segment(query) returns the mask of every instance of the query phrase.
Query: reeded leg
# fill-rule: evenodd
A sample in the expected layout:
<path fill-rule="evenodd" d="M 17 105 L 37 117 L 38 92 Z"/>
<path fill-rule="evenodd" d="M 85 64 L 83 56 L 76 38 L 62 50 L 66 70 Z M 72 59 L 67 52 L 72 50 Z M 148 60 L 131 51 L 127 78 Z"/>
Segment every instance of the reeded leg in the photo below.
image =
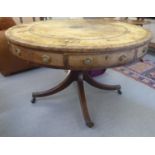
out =
<path fill-rule="evenodd" d="M 121 86 L 119 85 L 112 85 L 102 84 L 96 81 L 91 77 L 90 76 L 89 74 L 85 73 L 84 74 L 84 80 L 91 85 L 97 88 L 107 90 L 117 90 L 120 95 L 122 93 L 120 89 L 121 89 Z"/>
<path fill-rule="evenodd" d="M 81 74 L 79 74 L 77 78 L 79 78 L 77 80 L 79 95 L 80 99 L 81 107 L 85 121 L 87 126 L 91 128 L 92 127 L 94 126 L 94 123 L 91 121 L 90 116 L 89 114 L 87 105 L 86 100 L 84 89 L 83 80 L 83 75 Z"/>
<path fill-rule="evenodd" d="M 55 87 L 46 91 L 36 92 L 32 94 L 32 101 L 30 102 L 35 103 L 37 97 L 43 97 L 55 94 L 56 93 L 63 90 L 67 87 L 74 81 L 74 77 L 73 77 L 72 73 L 69 72 L 67 76 L 64 81 L 63 81 Z"/>

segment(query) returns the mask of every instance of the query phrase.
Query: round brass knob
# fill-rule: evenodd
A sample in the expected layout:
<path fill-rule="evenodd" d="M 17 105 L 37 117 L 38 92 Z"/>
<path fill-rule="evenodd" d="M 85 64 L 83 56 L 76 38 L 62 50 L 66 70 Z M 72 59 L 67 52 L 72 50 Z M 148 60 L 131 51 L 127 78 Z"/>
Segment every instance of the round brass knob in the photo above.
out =
<path fill-rule="evenodd" d="M 43 63 L 47 64 L 48 63 L 51 61 L 51 57 L 47 55 L 42 55 L 42 59 Z"/>
<path fill-rule="evenodd" d="M 119 61 L 123 62 L 127 60 L 127 56 L 126 55 L 122 55 L 119 57 Z"/>
<path fill-rule="evenodd" d="M 109 59 L 109 55 L 105 55 L 105 60 L 108 60 Z"/>
<path fill-rule="evenodd" d="M 21 50 L 17 48 L 15 51 L 17 56 L 20 56 L 21 54 Z"/>
<path fill-rule="evenodd" d="M 92 58 L 86 58 L 84 61 L 85 66 L 86 65 L 88 65 L 92 64 L 93 60 Z"/>

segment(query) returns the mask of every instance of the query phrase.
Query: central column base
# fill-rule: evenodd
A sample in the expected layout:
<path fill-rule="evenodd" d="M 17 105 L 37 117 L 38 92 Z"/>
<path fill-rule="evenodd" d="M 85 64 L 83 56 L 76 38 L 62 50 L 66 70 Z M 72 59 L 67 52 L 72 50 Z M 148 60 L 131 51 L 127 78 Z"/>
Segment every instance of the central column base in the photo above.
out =
<path fill-rule="evenodd" d="M 87 126 L 91 128 L 92 126 L 93 128 L 94 124 L 91 120 L 88 109 L 86 99 L 84 88 L 84 84 L 83 81 L 85 81 L 91 85 L 97 88 L 107 90 L 117 90 L 118 94 L 122 94 L 121 90 L 121 86 L 119 85 L 112 85 L 102 84 L 98 82 L 91 78 L 88 72 L 80 71 L 69 71 L 64 81 L 63 80 L 60 84 L 53 88 L 46 91 L 38 92 L 33 93 L 32 96 L 32 101 L 30 102 L 34 103 L 36 102 L 36 98 L 39 97 L 43 97 L 52 95 L 60 91 L 61 91 L 67 87 L 73 82 L 76 81 L 77 83 L 79 95 L 81 107 L 84 119 Z"/>

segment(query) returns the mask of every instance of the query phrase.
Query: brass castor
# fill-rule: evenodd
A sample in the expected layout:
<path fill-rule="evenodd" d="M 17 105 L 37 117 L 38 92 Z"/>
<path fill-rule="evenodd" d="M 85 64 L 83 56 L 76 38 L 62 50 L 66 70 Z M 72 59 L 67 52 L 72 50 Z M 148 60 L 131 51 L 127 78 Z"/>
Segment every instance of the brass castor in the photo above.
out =
<path fill-rule="evenodd" d="M 94 125 L 94 123 L 92 122 L 87 122 L 86 125 L 90 128 L 92 128 Z"/>
<path fill-rule="evenodd" d="M 34 103 L 36 102 L 36 98 L 34 96 L 31 101 L 31 103 L 35 104 Z"/>
<path fill-rule="evenodd" d="M 123 92 L 119 89 L 118 91 L 117 89 L 118 94 L 121 95 L 122 93 Z"/>

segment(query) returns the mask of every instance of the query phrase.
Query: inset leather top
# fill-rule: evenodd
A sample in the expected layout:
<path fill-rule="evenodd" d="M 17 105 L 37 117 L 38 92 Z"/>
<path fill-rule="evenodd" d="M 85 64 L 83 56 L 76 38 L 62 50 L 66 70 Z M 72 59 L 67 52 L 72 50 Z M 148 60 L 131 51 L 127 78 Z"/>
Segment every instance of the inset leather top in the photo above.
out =
<path fill-rule="evenodd" d="M 51 20 L 47 21 L 35 22 L 27 24 L 21 24 L 13 27 L 6 31 L 6 35 L 10 42 L 27 47 L 35 49 L 39 49 L 56 51 L 65 53 L 66 52 L 96 52 L 113 51 L 123 49 L 127 49 L 136 47 L 144 45 L 150 41 L 151 37 L 151 33 L 143 28 L 130 24 L 121 22 L 113 21 L 108 22 L 100 19 L 74 19 L 64 20 Z"/>

